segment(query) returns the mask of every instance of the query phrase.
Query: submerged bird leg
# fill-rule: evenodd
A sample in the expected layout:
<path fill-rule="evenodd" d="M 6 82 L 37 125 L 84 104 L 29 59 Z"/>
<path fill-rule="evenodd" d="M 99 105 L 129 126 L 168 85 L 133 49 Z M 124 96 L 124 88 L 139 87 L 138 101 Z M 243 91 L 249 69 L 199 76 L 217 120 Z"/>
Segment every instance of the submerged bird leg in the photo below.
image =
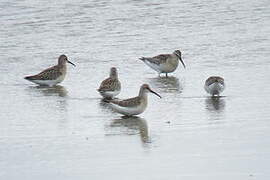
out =
<path fill-rule="evenodd" d="M 166 77 L 168 77 L 168 73 L 166 73 Z"/>

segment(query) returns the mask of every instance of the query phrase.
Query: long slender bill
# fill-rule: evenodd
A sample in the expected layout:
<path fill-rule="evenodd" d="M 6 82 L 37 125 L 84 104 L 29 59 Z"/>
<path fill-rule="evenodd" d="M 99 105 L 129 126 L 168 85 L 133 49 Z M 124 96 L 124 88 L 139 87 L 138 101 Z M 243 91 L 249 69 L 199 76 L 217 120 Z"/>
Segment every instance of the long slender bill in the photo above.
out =
<path fill-rule="evenodd" d="M 68 60 L 66 61 L 71 64 L 75 67 L 76 67 L 76 65 Z"/>
<path fill-rule="evenodd" d="M 159 94 L 150 89 L 149 90 L 150 92 L 156 95 L 161 98 L 162 98 Z"/>
<path fill-rule="evenodd" d="M 185 69 L 186 67 L 181 57 L 179 57 L 180 62 L 181 62 L 184 67 Z"/>

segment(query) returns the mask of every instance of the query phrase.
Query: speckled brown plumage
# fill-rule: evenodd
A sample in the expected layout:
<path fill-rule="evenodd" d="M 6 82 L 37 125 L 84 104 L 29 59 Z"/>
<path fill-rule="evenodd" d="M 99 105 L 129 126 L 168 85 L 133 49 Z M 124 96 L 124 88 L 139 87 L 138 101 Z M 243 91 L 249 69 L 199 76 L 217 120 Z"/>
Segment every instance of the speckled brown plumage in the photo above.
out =
<path fill-rule="evenodd" d="M 148 66 L 160 74 L 165 72 L 167 77 L 168 73 L 174 72 L 177 68 L 180 61 L 185 69 L 185 65 L 181 57 L 181 52 L 180 50 L 176 50 L 171 54 L 162 54 L 152 57 L 144 57 L 138 58 L 141 60 Z"/>
<path fill-rule="evenodd" d="M 60 67 L 58 66 L 53 66 L 53 67 L 46 69 L 38 74 L 37 75 L 29 76 L 25 77 L 25 79 L 32 80 L 54 80 L 58 78 L 59 76 L 63 75 L 63 73 Z"/>
<path fill-rule="evenodd" d="M 144 61 L 145 60 L 146 60 L 152 63 L 159 65 L 165 63 L 166 63 L 167 59 L 172 56 L 170 55 L 172 54 L 162 54 L 152 57 L 145 57 L 139 58 Z"/>
<path fill-rule="evenodd" d="M 119 80 L 114 78 L 110 78 L 110 77 L 106 79 L 102 81 L 102 82 L 98 90 L 98 91 L 102 92 L 100 91 L 112 91 L 119 90 L 121 89 L 121 85 Z"/>
<path fill-rule="evenodd" d="M 69 61 L 66 55 L 62 54 L 64 55 L 60 55 L 58 59 L 58 64 L 55 66 L 48 68 L 44 70 L 38 74 L 24 77 L 27 80 L 32 82 L 44 86 L 42 85 L 49 86 L 53 86 L 57 84 L 62 82 L 65 78 L 66 73 L 67 69 L 66 64 L 69 63 L 73 65 L 73 66 L 77 66 L 76 65 Z"/>
<path fill-rule="evenodd" d="M 131 98 L 123 100 L 111 100 L 110 103 L 116 104 L 123 107 L 131 107 L 138 106 L 144 99 L 140 97 L 133 97 L 135 98 Z"/>

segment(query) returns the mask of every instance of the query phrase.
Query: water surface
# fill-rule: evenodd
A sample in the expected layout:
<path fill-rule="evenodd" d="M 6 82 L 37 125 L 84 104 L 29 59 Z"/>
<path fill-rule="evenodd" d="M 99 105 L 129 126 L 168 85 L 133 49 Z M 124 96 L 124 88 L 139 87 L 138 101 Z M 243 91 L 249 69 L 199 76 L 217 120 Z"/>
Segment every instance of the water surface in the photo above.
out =
<path fill-rule="evenodd" d="M 0 53 L 1 57 L 0 78 L 0 179 L 87 179 L 207 179 L 235 179 L 239 180 L 254 179 L 269 179 L 270 143 L 270 79 L 269 41 L 270 33 L 270 2 L 265 0 L 254 1 L 236 0 L 231 2 L 211 1 L 178 1 L 174 0 L 142 1 L 121 0 L 111 1 L 18 1 L 2 0 L 0 4 Z M 96 90 L 103 79 L 107 77 L 111 66 L 117 66 L 123 89 L 119 97 L 125 98 L 137 95 L 140 84 L 147 83 L 164 98 L 160 99 L 153 95 L 149 95 L 149 105 L 146 111 L 137 117 L 123 119 L 120 115 L 115 113 L 103 102 Z M 40 72 L 44 68 L 54 65 L 60 54 L 66 54 L 78 67 L 69 66 L 66 80 L 57 87 L 49 88 L 39 87 L 24 80 L 24 76 Z M 159 76 L 153 71 L 137 59 L 142 56 L 152 56 L 162 53 L 170 53 L 180 48 L 187 68 L 180 67 L 167 78 Z M 204 80 L 212 75 L 223 76 L 227 87 L 221 98 L 210 98 L 203 89 Z"/>

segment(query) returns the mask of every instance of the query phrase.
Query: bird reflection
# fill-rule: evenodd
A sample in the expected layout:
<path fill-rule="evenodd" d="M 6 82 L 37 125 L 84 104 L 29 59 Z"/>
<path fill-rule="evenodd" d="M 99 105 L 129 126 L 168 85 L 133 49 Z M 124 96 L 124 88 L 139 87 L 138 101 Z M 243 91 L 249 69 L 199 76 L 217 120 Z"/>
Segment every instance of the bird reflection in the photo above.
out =
<path fill-rule="evenodd" d="M 38 101 L 39 101 L 38 105 L 40 105 L 40 110 L 42 113 L 53 112 L 53 117 L 54 115 L 59 123 L 59 128 L 64 129 L 66 128 L 67 124 L 68 99 L 64 97 L 66 97 L 68 92 L 65 87 L 58 85 L 56 86 L 51 87 L 43 86 L 36 86 L 28 87 L 27 89 L 31 94 L 29 95 L 39 96 Z M 46 111 L 43 110 L 46 109 Z M 39 97 L 44 97 L 42 98 Z"/>
<path fill-rule="evenodd" d="M 105 99 L 101 99 L 99 103 L 100 106 L 106 108 L 110 107 L 109 106 L 109 104 L 108 103 L 103 100 Z"/>
<path fill-rule="evenodd" d="M 151 78 L 150 80 L 152 85 L 156 88 L 160 89 L 160 91 L 165 92 L 181 92 L 183 89 L 180 83 L 178 78 L 171 76 L 169 77 L 161 77 Z"/>
<path fill-rule="evenodd" d="M 124 131 L 125 133 L 126 134 L 131 135 L 140 133 L 141 141 L 144 143 L 148 143 L 150 142 L 148 132 L 148 128 L 146 120 L 139 117 L 134 116 L 130 117 L 125 117 L 124 115 L 121 119 L 117 119 L 113 120 L 113 121 L 110 125 L 111 128 L 115 128 L 116 127 L 121 128 L 121 130 L 128 130 L 129 131 Z"/>
<path fill-rule="evenodd" d="M 67 96 L 68 90 L 67 92 L 66 88 L 60 85 L 57 85 L 52 87 L 40 86 L 35 86 L 34 88 L 38 89 L 39 90 L 46 96 L 56 95 L 62 97 L 63 97 Z"/>
<path fill-rule="evenodd" d="M 205 100 L 206 108 L 207 109 L 210 111 L 222 111 L 225 107 L 225 100 L 221 97 L 209 97 Z"/>

